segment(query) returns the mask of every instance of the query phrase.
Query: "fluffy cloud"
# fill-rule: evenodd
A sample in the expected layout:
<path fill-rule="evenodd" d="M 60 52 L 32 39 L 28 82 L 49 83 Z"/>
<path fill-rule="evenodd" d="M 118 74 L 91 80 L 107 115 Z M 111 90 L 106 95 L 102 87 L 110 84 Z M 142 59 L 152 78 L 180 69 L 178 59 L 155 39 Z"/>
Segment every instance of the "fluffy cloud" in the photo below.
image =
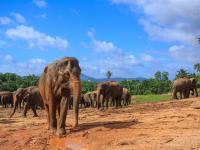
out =
<path fill-rule="evenodd" d="M 192 65 L 196 63 L 199 63 L 200 61 L 200 57 L 197 56 L 200 56 L 200 52 L 199 47 L 196 46 L 190 47 L 183 45 L 173 45 L 175 46 L 171 46 L 169 49 L 169 51 L 172 57 L 176 60 L 178 60 L 182 62 L 186 62 L 192 64 Z"/>
<path fill-rule="evenodd" d="M 13 20 L 8 17 L 0 17 L 0 25 L 8 25 L 13 23 Z"/>
<path fill-rule="evenodd" d="M 97 40 L 94 35 L 94 33 L 95 29 L 94 29 L 87 32 L 87 36 L 91 38 L 91 44 L 87 44 L 87 48 L 91 48 L 93 52 L 93 56 L 90 56 L 95 58 L 98 57 L 98 59 L 93 59 L 91 60 L 90 58 L 82 60 L 81 66 L 83 67 L 83 73 L 97 77 L 105 77 L 106 72 L 110 70 L 112 71 L 114 76 L 117 77 L 130 77 L 134 74 L 135 76 L 135 69 L 133 68 L 139 67 L 143 66 L 142 65 L 139 60 L 137 60 L 135 56 L 133 54 L 125 52 L 124 50 L 118 47 L 113 43 L 109 41 L 103 40 Z M 87 60 L 89 59 L 90 61 Z"/>
<path fill-rule="evenodd" d="M 118 51 L 118 48 L 115 46 L 114 45 L 112 42 L 108 42 L 104 41 L 94 40 L 93 43 L 93 50 L 95 50 L 97 52 L 113 52 Z"/>
<path fill-rule="evenodd" d="M 141 60 L 145 62 L 159 62 L 151 56 L 152 55 L 146 54 L 141 54 Z"/>
<path fill-rule="evenodd" d="M 4 58 L 5 61 L 8 62 L 12 62 L 13 61 L 13 57 L 10 55 L 6 55 Z"/>
<path fill-rule="evenodd" d="M 9 15 L 13 16 L 18 23 L 22 23 L 22 24 L 26 22 L 26 20 L 21 14 L 17 13 L 12 13 Z"/>
<path fill-rule="evenodd" d="M 41 49 L 47 48 L 51 48 L 66 49 L 68 46 L 68 41 L 59 37 L 53 37 L 49 35 L 47 35 L 41 32 L 36 30 L 32 27 L 21 25 L 20 25 L 15 28 L 8 29 L 6 32 L 7 37 L 13 39 L 13 40 L 17 40 L 19 39 L 24 40 L 28 42 L 30 47 L 37 47 Z"/>
<path fill-rule="evenodd" d="M 185 0 L 164 0 L 166 1 L 160 0 L 112 0 L 113 3 L 130 5 L 131 10 L 135 11 L 136 9 L 143 13 L 142 24 L 143 24 L 146 31 L 154 38 L 164 40 L 174 41 L 187 42 L 191 43 L 192 41 L 194 42 L 197 35 L 199 35 L 200 31 L 200 8 L 199 10 L 200 5 L 199 0 L 189 0 L 191 1 Z"/>
<path fill-rule="evenodd" d="M 0 63 L 0 72 L 12 72 L 21 75 L 35 74 L 39 75 L 43 70 L 44 68 L 47 64 L 46 60 L 39 58 L 34 58 L 23 62 L 15 60 L 12 55 L 4 55 L 6 56 L 1 56 L 2 61 Z"/>
<path fill-rule="evenodd" d="M 47 6 L 47 2 L 44 0 L 33 0 L 33 2 L 37 7 L 42 8 L 46 8 Z"/>
<path fill-rule="evenodd" d="M 152 39 L 166 41 L 169 43 L 173 43 L 169 48 L 164 60 L 161 61 L 166 65 L 162 66 L 167 70 L 174 75 L 174 70 L 176 69 L 185 68 L 191 71 L 193 70 L 193 64 L 199 62 L 200 62 L 200 50 L 199 52 L 200 47 L 197 43 L 197 38 L 200 34 L 200 8 L 199 10 L 200 5 L 199 0 L 163 0 L 111 0 L 113 4 L 123 4 L 129 6 L 130 10 L 134 13 L 140 14 L 139 23 L 143 26 L 145 31 L 149 34 Z M 143 59 L 147 60 L 152 58 L 144 57 Z M 159 68 L 159 66 L 156 67 Z"/>

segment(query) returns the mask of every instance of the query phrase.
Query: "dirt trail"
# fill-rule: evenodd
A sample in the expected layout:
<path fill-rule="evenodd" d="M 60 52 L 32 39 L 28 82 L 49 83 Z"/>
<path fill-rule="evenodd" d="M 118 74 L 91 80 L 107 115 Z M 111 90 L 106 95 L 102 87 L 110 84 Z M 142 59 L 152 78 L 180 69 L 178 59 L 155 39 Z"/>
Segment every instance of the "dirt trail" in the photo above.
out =
<path fill-rule="evenodd" d="M 158 149 L 167 150 L 171 149 L 176 150 L 180 149 L 189 150 L 200 150 L 200 109 L 195 109 L 191 107 L 192 102 L 200 101 L 200 98 L 192 98 L 187 100 L 172 101 L 156 103 L 139 104 L 119 109 L 111 109 L 104 111 L 97 111 L 94 109 L 82 109 L 80 112 L 80 126 L 77 130 L 72 129 L 73 119 L 73 115 L 70 110 L 67 120 L 67 135 L 62 138 L 58 138 L 52 135 L 50 135 L 46 129 L 46 115 L 44 111 L 38 111 L 40 118 L 33 118 L 31 110 L 28 114 L 29 114 L 27 118 L 21 118 L 20 114 L 18 111 L 13 118 L 7 118 L 12 109 L 6 109 L 0 108 L 0 150 L 28 150 L 26 149 L 37 150 L 48 149 L 53 150 L 98 150 L 148 150 L 154 150 Z"/>

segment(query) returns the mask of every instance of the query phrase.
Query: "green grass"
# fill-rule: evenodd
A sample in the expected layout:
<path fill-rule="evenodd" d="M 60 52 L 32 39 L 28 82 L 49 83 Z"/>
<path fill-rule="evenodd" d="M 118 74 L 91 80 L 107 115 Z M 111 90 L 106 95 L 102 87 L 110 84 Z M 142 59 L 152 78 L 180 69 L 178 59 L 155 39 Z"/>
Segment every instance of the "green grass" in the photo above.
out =
<path fill-rule="evenodd" d="M 133 96 L 132 101 L 133 104 L 138 103 L 154 102 L 159 102 L 169 100 L 171 99 L 171 95 L 169 94 L 164 94 L 160 95 L 137 95 Z"/>

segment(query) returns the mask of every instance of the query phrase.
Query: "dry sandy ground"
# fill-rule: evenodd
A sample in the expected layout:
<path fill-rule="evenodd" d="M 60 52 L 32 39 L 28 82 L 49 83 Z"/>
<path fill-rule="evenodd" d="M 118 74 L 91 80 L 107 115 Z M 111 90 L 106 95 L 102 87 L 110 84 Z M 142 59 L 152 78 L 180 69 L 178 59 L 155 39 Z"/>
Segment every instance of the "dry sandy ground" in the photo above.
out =
<path fill-rule="evenodd" d="M 94 109 L 82 109 L 80 112 L 80 125 L 78 129 L 72 129 L 73 119 L 73 115 L 70 110 L 67 120 L 67 135 L 62 138 L 58 138 L 54 135 L 50 135 L 46 129 L 46 115 L 44 111 L 38 111 L 40 117 L 36 118 L 32 118 L 32 111 L 27 112 L 29 114 L 27 118 L 22 118 L 21 113 L 17 112 L 10 120 L 8 117 L 11 109 L 0 108 L 0 150 L 40 150 L 44 149 L 55 150 L 127 150 L 180 150 L 200 150 L 200 109 L 195 109 L 191 107 L 193 102 L 200 102 L 200 98 L 192 98 L 187 100 L 172 101 L 157 103 L 139 104 L 125 108 L 117 109 L 111 109 L 104 111 L 97 111 Z"/>

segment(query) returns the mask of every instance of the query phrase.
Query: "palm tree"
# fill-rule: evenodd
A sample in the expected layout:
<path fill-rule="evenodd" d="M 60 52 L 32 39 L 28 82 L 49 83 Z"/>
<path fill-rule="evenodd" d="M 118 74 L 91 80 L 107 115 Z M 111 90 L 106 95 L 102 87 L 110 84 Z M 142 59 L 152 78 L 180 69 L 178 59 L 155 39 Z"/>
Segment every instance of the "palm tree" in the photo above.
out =
<path fill-rule="evenodd" d="M 110 77 L 111 79 L 112 73 L 109 69 L 106 74 L 106 75 L 109 81 Z"/>
<path fill-rule="evenodd" d="M 194 69 L 198 72 L 200 72 L 200 63 L 198 63 L 194 65 Z"/>
<path fill-rule="evenodd" d="M 181 78 L 188 77 L 189 73 L 188 74 L 187 70 L 181 69 L 178 71 L 177 72 L 176 79 Z"/>

